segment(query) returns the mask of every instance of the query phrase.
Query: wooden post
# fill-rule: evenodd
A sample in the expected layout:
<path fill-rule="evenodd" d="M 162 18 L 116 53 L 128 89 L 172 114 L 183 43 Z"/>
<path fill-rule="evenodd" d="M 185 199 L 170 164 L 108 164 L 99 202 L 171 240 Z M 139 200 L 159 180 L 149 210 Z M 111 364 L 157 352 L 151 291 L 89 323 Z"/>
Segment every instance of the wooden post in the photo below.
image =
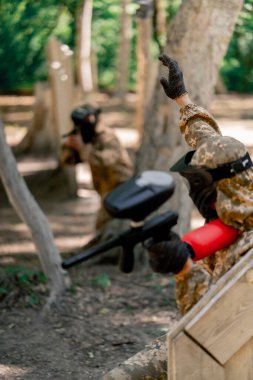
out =
<path fill-rule="evenodd" d="M 185 316 L 168 335 L 168 380 L 207 380 L 211 379 L 224 380 L 251 380 L 253 368 L 253 325 L 252 321 L 253 305 L 253 249 L 251 249 L 235 266 L 220 279 L 217 283 Z"/>
<path fill-rule="evenodd" d="M 70 115 L 74 101 L 74 81 L 73 77 L 72 52 L 67 45 L 63 45 L 58 41 L 56 37 L 51 37 L 48 42 L 47 47 L 47 51 L 49 71 L 49 75 L 51 84 L 52 100 L 52 113 L 54 132 L 56 143 L 56 154 L 59 163 L 60 160 L 62 139 L 62 135 L 66 133 L 72 129 L 72 125 Z M 75 172 L 75 168 L 71 167 L 66 167 L 65 170 L 71 192 L 74 196 L 76 194 L 77 188 Z"/>
<path fill-rule="evenodd" d="M 55 37 L 51 37 L 48 42 L 47 47 L 49 74 L 51 85 L 53 110 L 52 114 L 55 130 L 55 136 L 58 142 L 58 155 L 60 152 L 61 138 L 62 134 L 68 132 L 72 127 L 70 118 L 70 114 L 72 107 L 74 90 L 73 87 L 72 52 L 66 45 L 61 45 L 59 41 Z"/>

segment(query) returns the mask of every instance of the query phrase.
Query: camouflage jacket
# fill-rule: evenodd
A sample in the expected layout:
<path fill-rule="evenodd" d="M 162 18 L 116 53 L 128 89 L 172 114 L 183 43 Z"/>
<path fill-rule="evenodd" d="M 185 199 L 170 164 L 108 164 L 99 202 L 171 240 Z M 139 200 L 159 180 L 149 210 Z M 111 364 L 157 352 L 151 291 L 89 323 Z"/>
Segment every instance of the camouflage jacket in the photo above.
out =
<path fill-rule="evenodd" d="M 233 161 L 243 156 L 246 152 L 244 145 L 237 140 L 226 136 L 222 136 L 219 128 L 213 117 L 205 110 L 201 107 L 191 104 L 180 110 L 180 129 L 185 138 L 186 142 L 196 151 L 192 159 L 191 164 L 196 165 L 206 166 L 210 168 L 214 168 L 221 164 Z M 217 195 L 216 210 L 220 219 L 226 224 L 230 225 L 242 231 L 253 229 L 253 167 L 230 178 L 220 180 L 217 184 Z"/>
<path fill-rule="evenodd" d="M 91 170 L 94 188 L 100 195 L 103 198 L 105 194 L 111 191 L 118 185 L 129 179 L 133 174 L 133 165 L 125 148 L 121 144 L 114 131 L 107 127 L 103 127 L 98 129 L 96 136 L 90 147 L 88 158 Z"/>
<path fill-rule="evenodd" d="M 184 314 L 204 295 L 213 283 L 214 283 L 236 263 L 249 249 L 253 247 L 253 168 L 249 169 L 229 179 L 223 179 L 217 182 L 217 195 L 216 208 L 219 218 L 225 223 L 238 229 L 242 232 L 234 244 L 197 263 L 193 270 L 189 273 L 182 277 L 176 278 L 176 286 L 177 304 L 182 314 Z M 242 144 L 236 140 L 222 136 L 219 128 L 213 117 L 205 110 L 201 107 L 191 104 L 180 110 L 180 129 L 190 147 L 197 150 L 190 163 L 194 165 L 200 165 L 215 168 L 221 162 L 229 162 L 242 156 L 246 151 Z"/>

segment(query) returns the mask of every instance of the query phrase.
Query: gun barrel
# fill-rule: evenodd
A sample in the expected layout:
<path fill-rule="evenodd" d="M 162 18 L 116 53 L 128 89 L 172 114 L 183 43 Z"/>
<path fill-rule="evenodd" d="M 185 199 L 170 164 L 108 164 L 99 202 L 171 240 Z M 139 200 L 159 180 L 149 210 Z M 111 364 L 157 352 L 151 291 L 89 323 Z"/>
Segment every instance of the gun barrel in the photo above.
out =
<path fill-rule="evenodd" d="M 63 261 L 62 266 L 63 269 L 67 269 L 84 261 L 86 261 L 95 256 L 106 251 L 115 247 L 119 246 L 121 243 L 119 238 L 115 238 L 117 239 L 112 239 L 104 243 L 98 245 L 87 250 L 79 252 L 78 254 Z"/>
<path fill-rule="evenodd" d="M 153 237 L 156 242 L 166 239 L 168 236 L 170 228 L 174 226 L 177 222 L 178 214 L 169 210 L 168 212 L 158 215 L 145 223 L 143 227 L 132 228 L 121 233 L 117 238 L 109 240 L 94 247 L 78 253 L 78 254 L 63 261 L 62 266 L 65 270 L 84 261 L 86 261 L 95 256 L 118 246 L 122 246 L 123 250 L 122 263 L 121 267 L 124 272 L 128 273 L 132 270 L 133 264 L 133 250 L 136 244 L 140 243 L 151 237 Z"/>

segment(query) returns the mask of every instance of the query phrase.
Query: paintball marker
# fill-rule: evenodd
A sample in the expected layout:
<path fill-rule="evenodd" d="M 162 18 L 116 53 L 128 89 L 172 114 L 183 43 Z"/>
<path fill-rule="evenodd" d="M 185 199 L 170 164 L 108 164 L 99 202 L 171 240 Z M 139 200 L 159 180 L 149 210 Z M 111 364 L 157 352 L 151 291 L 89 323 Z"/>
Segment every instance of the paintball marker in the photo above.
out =
<path fill-rule="evenodd" d="M 62 264 L 63 269 L 67 269 L 74 265 L 78 264 L 106 251 L 115 247 L 122 246 L 122 253 L 120 259 L 120 268 L 122 272 L 128 273 L 133 270 L 134 262 L 134 246 L 152 237 L 155 242 L 166 240 L 169 234 L 169 230 L 177 223 L 178 215 L 176 212 L 168 211 L 162 214 L 156 216 L 144 222 L 145 219 L 171 197 L 174 191 L 175 185 L 171 175 L 160 171 L 144 171 L 143 173 L 126 181 L 108 194 L 104 201 L 104 207 L 112 217 L 122 219 L 130 219 L 130 228 L 122 233 L 117 237 L 100 244 L 65 260 Z"/>

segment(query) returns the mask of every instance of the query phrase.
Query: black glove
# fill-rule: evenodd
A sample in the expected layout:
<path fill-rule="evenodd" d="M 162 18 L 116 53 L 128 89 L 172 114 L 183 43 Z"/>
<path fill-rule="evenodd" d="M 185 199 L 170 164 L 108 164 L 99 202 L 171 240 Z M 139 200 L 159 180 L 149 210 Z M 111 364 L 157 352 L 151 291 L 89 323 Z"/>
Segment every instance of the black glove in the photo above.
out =
<path fill-rule="evenodd" d="M 174 99 L 179 97 L 186 93 L 187 93 L 184 82 L 183 75 L 183 74 L 177 62 L 173 59 L 169 57 L 165 54 L 160 54 L 159 59 L 163 64 L 164 66 L 168 67 L 169 71 L 168 79 L 167 80 L 164 76 L 160 78 L 160 83 L 161 83 L 166 94 L 169 98 Z"/>
<path fill-rule="evenodd" d="M 169 240 L 156 243 L 151 239 L 144 243 L 144 247 L 148 250 L 149 254 L 149 262 L 152 269 L 155 272 L 164 274 L 171 273 L 177 274 L 182 270 L 184 266 L 187 261 L 191 256 L 191 251 L 189 245 L 186 243 L 182 242 L 178 235 L 170 231 Z"/>

